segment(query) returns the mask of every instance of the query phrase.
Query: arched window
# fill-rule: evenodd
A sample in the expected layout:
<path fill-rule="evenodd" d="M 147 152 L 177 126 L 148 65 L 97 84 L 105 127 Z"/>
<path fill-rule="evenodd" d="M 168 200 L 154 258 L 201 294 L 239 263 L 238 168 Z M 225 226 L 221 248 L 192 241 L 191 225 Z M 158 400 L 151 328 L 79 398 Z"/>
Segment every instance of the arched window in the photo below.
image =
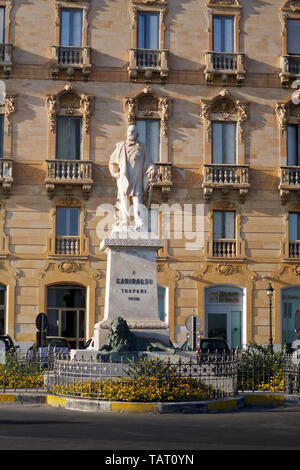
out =
<path fill-rule="evenodd" d="M 226 90 L 222 90 L 217 96 L 210 100 L 201 100 L 201 111 L 200 115 L 204 123 L 205 127 L 204 135 L 205 139 L 204 174 L 204 180 L 203 184 L 205 197 L 208 202 L 214 189 L 221 189 L 224 193 L 228 192 L 228 188 L 239 189 L 241 203 L 243 202 L 248 192 L 249 186 L 249 168 L 246 164 L 244 130 L 244 125 L 248 118 L 248 103 L 233 96 Z"/>
<path fill-rule="evenodd" d="M 136 124 L 139 134 L 139 139 L 145 144 L 148 151 L 152 157 L 153 162 L 157 165 L 159 175 L 158 180 L 155 186 L 161 188 L 163 192 L 169 192 L 172 186 L 171 169 L 171 164 L 168 160 L 168 127 L 170 104 L 169 98 L 160 96 L 153 92 L 152 88 L 148 86 L 140 93 L 133 97 L 129 97 L 125 98 L 125 103 L 127 114 L 129 124 Z"/>
<path fill-rule="evenodd" d="M 63 185 L 67 185 L 72 188 L 80 186 L 83 192 L 88 195 L 91 190 L 92 184 L 92 163 L 90 160 L 90 122 L 92 111 L 93 96 L 79 93 L 70 86 L 66 86 L 63 90 L 56 95 L 48 95 L 46 98 L 46 107 L 48 115 L 49 125 L 49 142 L 46 177 L 45 181 L 48 194 L 52 197 L 56 186 Z"/>

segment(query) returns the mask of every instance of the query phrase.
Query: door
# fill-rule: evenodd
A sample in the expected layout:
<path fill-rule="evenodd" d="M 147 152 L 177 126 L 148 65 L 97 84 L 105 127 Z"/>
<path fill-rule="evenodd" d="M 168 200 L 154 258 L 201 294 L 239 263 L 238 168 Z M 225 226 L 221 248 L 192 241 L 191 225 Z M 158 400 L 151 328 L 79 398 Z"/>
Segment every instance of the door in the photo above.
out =
<path fill-rule="evenodd" d="M 228 341 L 228 320 L 227 322 L 228 314 L 226 313 L 209 313 L 208 316 L 208 338 L 217 337 L 223 338 L 227 343 Z"/>
<path fill-rule="evenodd" d="M 48 319 L 47 336 L 63 336 L 69 341 L 71 348 L 80 349 L 84 346 L 85 340 L 85 309 L 86 289 L 80 286 L 70 285 L 67 284 L 54 286 L 47 289 L 47 311 Z"/>
<path fill-rule="evenodd" d="M 228 286 L 217 286 L 206 289 L 205 302 L 205 317 L 204 335 L 209 338 L 216 337 L 224 338 L 230 348 L 234 349 L 242 346 L 242 329 L 243 325 L 242 321 L 243 303 L 243 292 L 241 288 L 239 288 Z"/>

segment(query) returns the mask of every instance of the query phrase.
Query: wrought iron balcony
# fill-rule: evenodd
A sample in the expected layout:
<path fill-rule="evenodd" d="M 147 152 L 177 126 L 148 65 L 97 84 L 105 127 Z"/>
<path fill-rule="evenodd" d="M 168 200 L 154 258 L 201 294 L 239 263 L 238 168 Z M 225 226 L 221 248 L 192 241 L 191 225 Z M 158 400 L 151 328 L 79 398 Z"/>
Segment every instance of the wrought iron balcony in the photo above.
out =
<path fill-rule="evenodd" d="M 159 50 L 145 49 L 129 49 L 129 65 L 128 69 L 130 78 L 132 80 L 136 80 L 139 72 L 142 72 L 147 80 L 151 80 L 153 74 L 158 74 L 163 82 L 168 78 L 168 74 L 169 70 L 168 65 L 168 50 L 163 49 Z"/>
<path fill-rule="evenodd" d="M 46 174 L 45 183 L 49 196 L 53 195 L 56 186 L 62 185 L 67 186 L 81 186 L 84 193 L 89 194 L 91 190 L 93 182 L 92 173 L 92 161 L 70 160 L 62 160 L 59 159 L 55 160 L 46 160 Z"/>
<path fill-rule="evenodd" d="M 206 67 L 204 72 L 205 74 L 207 84 L 213 84 L 217 77 L 221 77 L 221 82 L 226 84 L 229 77 L 234 77 L 237 85 L 241 85 L 243 82 L 245 77 L 244 58 L 244 54 L 238 53 L 234 53 L 214 52 L 210 51 L 205 53 L 205 59 Z"/>
<path fill-rule="evenodd" d="M 0 183 L 4 192 L 8 194 L 11 190 L 11 189 L 13 182 L 13 159 L 5 159 L 1 158 L 0 161 Z"/>
<path fill-rule="evenodd" d="M 300 191 L 300 166 L 285 166 L 280 168 L 279 173 L 279 180 L 280 178 L 279 186 L 281 201 L 283 204 L 287 201 L 290 191 Z"/>
<path fill-rule="evenodd" d="M 81 70 L 83 79 L 87 79 L 90 73 L 91 63 L 90 58 L 91 52 L 91 48 L 87 46 L 82 47 L 60 46 L 52 46 L 52 59 L 51 63 L 52 75 L 53 78 L 58 78 L 60 71 L 65 71 L 68 76 L 72 78 L 76 70 Z"/>
<path fill-rule="evenodd" d="M 280 58 L 281 71 L 280 75 L 281 83 L 283 87 L 287 87 L 289 84 L 291 79 L 293 79 L 300 78 L 300 55 L 285 55 Z"/>
<path fill-rule="evenodd" d="M 235 189 L 239 190 L 240 199 L 242 203 L 247 195 L 250 186 L 249 179 L 249 165 L 238 165 L 216 164 L 205 164 L 203 167 L 203 184 L 205 200 L 208 202 L 212 194 L 214 189 L 220 189 L 225 196 L 230 190 Z"/>

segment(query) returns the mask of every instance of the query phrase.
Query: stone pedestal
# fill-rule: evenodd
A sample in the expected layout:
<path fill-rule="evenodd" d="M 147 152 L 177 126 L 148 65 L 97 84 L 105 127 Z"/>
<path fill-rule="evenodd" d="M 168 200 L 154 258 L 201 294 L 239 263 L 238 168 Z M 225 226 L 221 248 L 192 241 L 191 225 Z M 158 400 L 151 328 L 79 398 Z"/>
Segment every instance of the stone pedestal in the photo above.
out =
<path fill-rule="evenodd" d="M 141 237 L 135 239 L 128 237 L 105 238 L 99 247 L 107 253 L 107 266 L 104 320 L 95 325 L 94 335 L 96 342 L 96 347 L 101 348 L 107 341 L 108 329 L 113 319 L 121 317 L 126 321 L 130 330 L 135 334 L 154 338 L 169 346 L 170 343 L 168 325 L 158 319 L 158 304 L 156 270 L 156 251 L 163 247 L 163 240 L 148 238 L 148 233 L 146 238 Z"/>

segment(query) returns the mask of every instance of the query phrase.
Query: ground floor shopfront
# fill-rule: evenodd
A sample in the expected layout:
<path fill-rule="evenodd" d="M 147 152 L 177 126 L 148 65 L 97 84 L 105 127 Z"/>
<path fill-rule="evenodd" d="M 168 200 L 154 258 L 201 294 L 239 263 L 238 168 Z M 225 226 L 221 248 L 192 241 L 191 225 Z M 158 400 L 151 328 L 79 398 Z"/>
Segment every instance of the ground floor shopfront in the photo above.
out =
<path fill-rule="evenodd" d="M 231 348 L 240 347 L 251 342 L 268 345 L 270 330 L 270 317 L 269 300 L 266 289 L 270 282 L 274 289 L 272 301 L 272 339 L 277 348 L 293 341 L 296 332 L 300 331 L 300 281 L 297 265 L 285 265 L 280 270 L 262 276 L 248 270 L 244 266 L 229 264 L 210 264 L 197 271 L 187 270 L 187 266 L 181 271 L 178 264 L 170 265 L 159 261 L 157 270 L 158 290 L 158 318 L 168 324 L 171 338 L 175 344 L 179 345 L 190 339 L 195 347 L 200 336 L 211 337 L 217 336 L 225 339 Z M 25 271 L 4 269 L 0 270 L 0 332 L 10 334 L 17 343 L 27 345 L 35 340 L 36 329 L 35 320 L 38 313 L 45 312 L 48 317 L 48 336 L 65 336 L 73 348 L 82 348 L 87 339 L 93 336 L 94 325 L 103 318 L 105 293 L 105 262 L 101 263 L 101 270 L 90 266 L 84 261 L 64 261 L 47 263 L 46 268 L 38 270 L 35 280 L 37 287 L 25 287 L 29 282 L 25 275 Z"/>

